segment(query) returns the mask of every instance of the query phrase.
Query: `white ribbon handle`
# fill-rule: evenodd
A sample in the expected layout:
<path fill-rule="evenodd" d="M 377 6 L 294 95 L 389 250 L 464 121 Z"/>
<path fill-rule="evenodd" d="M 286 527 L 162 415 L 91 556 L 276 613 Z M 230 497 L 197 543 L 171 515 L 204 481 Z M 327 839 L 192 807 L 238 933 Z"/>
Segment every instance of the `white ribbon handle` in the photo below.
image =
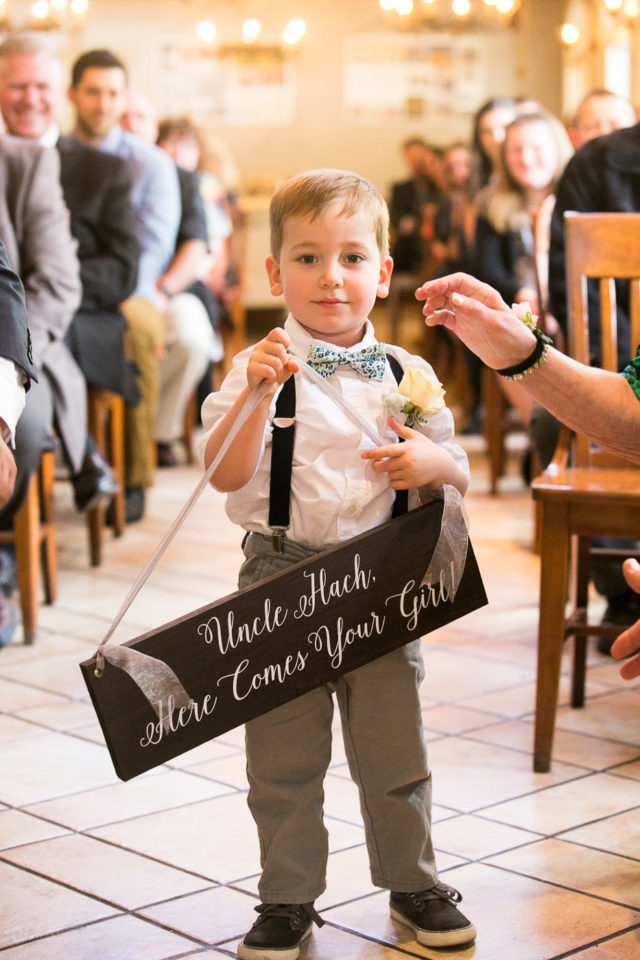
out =
<path fill-rule="evenodd" d="M 189 705 L 191 699 L 173 670 L 164 662 L 125 645 L 106 645 L 139 592 L 157 565 L 175 535 L 220 464 L 241 428 L 262 400 L 273 388 L 273 384 L 263 380 L 259 385 L 251 390 L 244 402 L 219 450 L 194 490 L 171 525 L 130 589 L 96 652 L 95 677 L 102 677 L 105 661 L 125 671 L 135 681 L 160 717 L 161 700 L 167 701 L 171 695 L 175 709 Z"/>
<path fill-rule="evenodd" d="M 459 489 L 446 483 L 443 488 L 444 505 L 440 531 L 434 552 L 420 584 L 430 586 L 435 583 L 439 583 L 446 589 L 448 598 L 454 600 L 464 572 L 468 548 L 468 517 Z"/>

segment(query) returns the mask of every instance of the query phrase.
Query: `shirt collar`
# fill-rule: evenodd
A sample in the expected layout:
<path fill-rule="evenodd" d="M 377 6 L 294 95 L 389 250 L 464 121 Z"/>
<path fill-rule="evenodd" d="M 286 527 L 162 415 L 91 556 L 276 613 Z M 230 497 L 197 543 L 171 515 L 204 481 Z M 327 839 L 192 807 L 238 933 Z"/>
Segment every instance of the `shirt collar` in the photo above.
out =
<path fill-rule="evenodd" d="M 40 144 L 46 147 L 55 147 L 60 136 L 60 131 L 58 125 L 54 123 L 51 125 L 39 139 Z"/>
<path fill-rule="evenodd" d="M 290 352 L 299 358 L 304 360 L 307 356 L 311 345 L 329 346 L 337 351 L 354 350 L 373 345 L 378 342 L 376 337 L 374 328 L 369 319 L 365 320 L 365 328 L 362 340 L 348 349 L 311 337 L 307 331 L 290 313 L 284 326 L 291 340 Z"/>
<path fill-rule="evenodd" d="M 109 132 L 105 138 L 97 145 L 97 149 L 111 153 L 117 152 L 118 148 L 124 137 L 124 132 L 120 126 L 116 124 Z"/>

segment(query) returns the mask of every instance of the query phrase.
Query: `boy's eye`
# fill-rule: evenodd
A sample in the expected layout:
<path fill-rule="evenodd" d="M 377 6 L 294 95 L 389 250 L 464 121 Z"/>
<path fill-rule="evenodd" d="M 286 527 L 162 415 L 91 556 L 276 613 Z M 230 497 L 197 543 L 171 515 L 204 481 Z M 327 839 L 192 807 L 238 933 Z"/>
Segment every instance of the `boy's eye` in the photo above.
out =
<path fill-rule="evenodd" d="M 298 258 L 300 263 L 307 264 L 315 263 L 317 259 L 314 255 L 308 254 L 304 254 Z"/>
<path fill-rule="evenodd" d="M 345 257 L 346 262 L 352 264 L 358 263 L 363 261 L 364 257 L 358 254 L 350 254 Z"/>

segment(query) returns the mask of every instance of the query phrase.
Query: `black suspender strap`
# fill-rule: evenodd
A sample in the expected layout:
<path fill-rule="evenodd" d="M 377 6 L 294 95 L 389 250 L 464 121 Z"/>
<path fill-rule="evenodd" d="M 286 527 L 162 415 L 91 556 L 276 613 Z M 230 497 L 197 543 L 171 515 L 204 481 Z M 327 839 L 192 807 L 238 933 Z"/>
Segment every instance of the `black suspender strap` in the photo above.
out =
<path fill-rule="evenodd" d="M 296 406 L 295 379 L 292 375 L 283 385 L 277 398 L 273 423 L 270 486 L 269 525 L 272 531 L 273 548 L 275 553 L 282 553 L 282 542 L 290 521 L 291 478 L 295 429 L 295 410 Z M 408 511 L 408 490 L 397 491 L 391 517 L 400 516 Z M 395 357 L 387 352 L 386 358 L 397 382 L 400 382 L 404 374 L 401 364 Z M 279 425 L 278 421 L 285 421 L 284 425 Z"/>
<path fill-rule="evenodd" d="M 396 492 L 392 513 L 392 518 L 405 514 L 408 510 L 408 490 L 400 490 Z M 387 352 L 386 357 L 395 378 L 398 383 L 402 380 L 404 373 L 403 369 L 397 358 Z M 399 438 L 399 442 L 403 442 L 403 438 Z"/>
<path fill-rule="evenodd" d="M 295 426 L 295 416 L 296 400 L 294 375 L 290 377 L 283 385 L 277 398 L 273 423 L 271 466 L 270 477 L 270 502 L 268 523 L 271 529 L 274 552 L 282 554 L 282 541 L 290 520 L 290 505 L 291 479 Z M 278 425 L 281 420 L 285 421 L 285 425 Z"/>

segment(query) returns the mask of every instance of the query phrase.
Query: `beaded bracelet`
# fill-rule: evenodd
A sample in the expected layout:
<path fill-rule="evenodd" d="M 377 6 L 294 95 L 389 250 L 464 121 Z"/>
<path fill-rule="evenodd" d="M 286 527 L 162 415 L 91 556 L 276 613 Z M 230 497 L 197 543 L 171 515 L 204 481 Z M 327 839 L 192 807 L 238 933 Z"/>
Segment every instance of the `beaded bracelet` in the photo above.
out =
<path fill-rule="evenodd" d="M 522 322 L 527 325 L 536 338 L 536 344 L 532 352 L 524 361 L 514 366 L 495 371 L 506 379 L 512 381 L 521 379 L 525 376 L 530 374 L 539 366 L 545 362 L 547 353 L 552 341 L 543 331 L 536 326 L 532 314 L 528 312 Z"/>

